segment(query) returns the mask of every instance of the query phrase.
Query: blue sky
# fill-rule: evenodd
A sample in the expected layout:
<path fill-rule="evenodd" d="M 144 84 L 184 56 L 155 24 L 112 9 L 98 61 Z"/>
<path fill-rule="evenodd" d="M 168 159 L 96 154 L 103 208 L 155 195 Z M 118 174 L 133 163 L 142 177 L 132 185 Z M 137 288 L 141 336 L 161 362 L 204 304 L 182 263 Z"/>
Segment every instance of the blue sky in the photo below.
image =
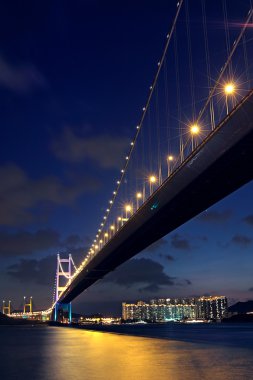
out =
<path fill-rule="evenodd" d="M 80 262 L 97 229 L 114 185 L 147 96 L 147 90 L 153 78 L 176 8 L 176 2 L 152 1 L 105 2 L 95 1 L 46 1 L 40 4 L 30 1 L 22 5 L 17 1 L 0 4 L 0 122 L 1 128 L 0 151 L 0 256 L 0 297 L 13 300 L 14 307 L 19 308 L 24 295 L 33 295 L 37 307 L 47 307 L 51 301 L 57 252 L 71 252 L 76 262 Z M 75 302 L 76 310 L 87 312 L 102 312 L 119 311 L 121 301 L 168 296 L 182 296 L 219 293 L 234 299 L 252 299 L 253 283 L 251 274 L 253 263 L 253 184 L 250 183 L 169 235 L 124 266 L 80 296 Z M 128 268 L 132 271 L 131 281 L 120 281 L 120 273 Z M 232 5 L 231 16 L 237 22 L 241 13 Z M 193 20 L 198 17 L 199 9 L 192 9 Z M 249 1 L 244 0 L 241 5 L 248 9 Z M 143 268 L 147 268 L 149 276 L 143 275 Z"/>

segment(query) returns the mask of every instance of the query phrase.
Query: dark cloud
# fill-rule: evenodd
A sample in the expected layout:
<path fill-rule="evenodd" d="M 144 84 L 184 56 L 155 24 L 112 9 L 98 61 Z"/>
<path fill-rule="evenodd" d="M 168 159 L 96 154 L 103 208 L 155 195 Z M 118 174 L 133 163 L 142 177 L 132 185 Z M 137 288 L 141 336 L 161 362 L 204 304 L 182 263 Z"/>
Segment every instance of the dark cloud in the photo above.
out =
<path fill-rule="evenodd" d="M 37 284 L 46 286 L 50 285 L 53 287 L 56 271 L 57 259 L 57 255 L 56 254 L 50 255 L 40 259 L 20 259 L 16 264 L 10 265 L 7 269 L 7 274 L 13 278 L 23 283 Z M 77 265 L 79 264 L 84 256 L 85 249 L 82 247 L 77 247 L 79 248 L 74 248 L 69 252 L 64 251 L 60 253 L 62 258 L 66 258 L 69 253 L 71 253 L 75 263 Z"/>
<path fill-rule="evenodd" d="M 162 239 L 159 240 L 152 244 L 143 251 L 143 253 L 152 253 L 156 252 L 160 250 L 162 250 L 168 245 L 168 241 L 162 238 Z"/>
<path fill-rule="evenodd" d="M 169 261 L 174 261 L 175 260 L 173 256 L 169 255 L 162 255 Z"/>
<path fill-rule="evenodd" d="M 10 256 L 29 255 L 36 252 L 41 251 L 45 251 L 51 248 L 62 246 L 61 245 L 59 233 L 53 230 L 48 229 L 46 230 L 39 230 L 34 233 L 23 231 L 15 233 L 4 232 L 0 232 L 0 256 Z"/>
<path fill-rule="evenodd" d="M 65 239 L 64 244 L 67 246 L 75 246 L 83 242 L 83 241 L 80 236 L 76 234 L 73 234 L 69 236 Z"/>
<path fill-rule="evenodd" d="M 249 288 L 250 289 L 248 290 L 253 292 L 253 287 Z"/>
<path fill-rule="evenodd" d="M 147 283 L 147 286 L 154 284 L 158 285 L 165 285 L 169 286 L 174 285 L 174 278 L 170 277 L 164 272 L 164 268 L 161 264 L 150 259 L 144 258 L 134 259 L 130 260 L 126 263 L 118 268 L 115 272 L 110 273 L 105 279 L 104 281 L 114 283 L 122 286 L 129 287 L 133 285 L 138 284 Z"/>
<path fill-rule="evenodd" d="M 143 292 L 154 293 L 158 293 L 161 289 L 161 287 L 154 283 L 152 284 L 151 284 L 142 288 L 139 289 L 140 294 L 141 293 Z"/>
<path fill-rule="evenodd" d="M 175 249 L 181 250 L 185 250 L 188 251 L 192 249 L 191 245 L 189 240 L 180 236 L 179 234 L 176 234 L 171 237 L 171 246 Z"/>
<path fill-rule="evenodd" d="M 178 286 L 185 286 L 188 285 L 186 286 L 192 285 L 192 282 L 188 279 L 184 279 L 179 281 L 175 284 Z"/>
<path fill-rule="evenodd" d="M 30 255 L 37 252 L 44 252 L 50 249 L 56 249 L 60 250 L 65 248 L 71 251 L 70 253 L 74 253 L 77 248 L 83 241 L 78 235 L 70 235 L 65 239 L 61 239 L 60 234 L 56 231 L 52 229 L 42 229 L 35 232 L 21 231 L 15 233 L 5 232 L 0 232 L 0 256 L 6 257 L 9 256 L 19 256 Z M 84 250 L 83 246 L 81 249 Z"/>
<path fill-rule="evenodd" d="M 48 204 L 57 206 L 62 205 L 72 205 L 78 197 L 85 193 L 99 189 L 99 184 L 97 180 L 86 178 L 82 182 L 76 183 L 65 183 L 57 178 L 53 177 L 47 177 L 35 180 L 28 177 L 26 173 L 19 167 L 13 164 L 11 164 L 0 167 L 0 207 L 1 211 L 0 218 L 0 225 L 9 226 L 22 226 L 31 223 L 41 217 L 42 211 L 34 212 L 39 206 Z"/>
<path fill-rule="evenodd" d="M 252 244 L 253 239 L 248 237 L 244 235 L 238 235 L 240 234 L 236 235 L 231 239 L 231 241 L 232 243 L 238 245 L 242 247 L 247 247 L 251 244 Z"/>
<path fill-rule="evenodd" d="M 174 257 L 168 254 L 169 255 L 165 254 L 159 254 L 160 259 L 161 258 L 164 258 L 169 261 L 173 261 L 176 259 Z"/>
<path fill-rule="evenodd" d="M 220 223 L 228 221 L 231 217 L 232 215 L 232 211 L 230 210 L 226 210 L 224 211 L 219 211 L 221 212 L 215 211 L 207 211 L 203 212 L 199 217 L 198 215 L 198 220 L 203 222 L 212 223 Z"/>
<path fill-rule="evenodd" d="M 29 92 L 37 88 L 43 88 L 47 86 L 46 80 L 38 70 L 32 65 L 23 65 L 15 66 L 6 61 L 3 57 L 0 57 L 0 86 L 12 91 L 19 93 L 24 93 Z"/>
<path fill-rule="evenodd" d="M 32 259 L 22 259 L 17 263 L 12 265 L 7 268 L 7 274 L 11 276 L 19 281 L 23 283 L 32 283 L 42 285 L 54 284 L 54 279 L 56 271 L 56 255 L 50 255 L 40 260 Z"/>
<path fill-rule="evenodd" d="M 249 225 L 253 226 L 253 215 L 249 215 L 247 216 L 242 220 Z"/>
<path fill-rule="evenodd" d="M 107 135 L 98 135 L 90 137 L 84 137 L 78 136 L 69 128 L 67 126 L 64 130 L 62 135 L 58 141 L 55 140 L 51 145 L 52 150 L 57 158 L 69 162 L 75 163 L 82 162 L 88 159 L 94 161 L 101 167 L 106 169 L 109 168 L 119 168 L 122 162 L 122 159 L 129 145 L 129 140 L 124 137 L 114 137 Z"/>

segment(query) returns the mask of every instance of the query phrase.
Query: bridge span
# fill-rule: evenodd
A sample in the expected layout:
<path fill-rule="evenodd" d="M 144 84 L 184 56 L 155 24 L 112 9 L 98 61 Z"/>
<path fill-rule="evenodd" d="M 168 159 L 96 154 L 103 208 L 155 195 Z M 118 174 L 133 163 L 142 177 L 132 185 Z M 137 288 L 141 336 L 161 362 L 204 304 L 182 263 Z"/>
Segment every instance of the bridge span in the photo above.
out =
<path fill-rule="evenodd" d="M 77 275 L 61 295 L 59 302 L 68 304 L 82 292 L 118 266 L 137 254 L 156 241 L 177 228 L 253 179 L 253 91 L 250 91 L 243 99 L 194 151 L 183 163 L 146 201 L 138 210 L 117 232 L 114 236 L 92 259 Z"/>

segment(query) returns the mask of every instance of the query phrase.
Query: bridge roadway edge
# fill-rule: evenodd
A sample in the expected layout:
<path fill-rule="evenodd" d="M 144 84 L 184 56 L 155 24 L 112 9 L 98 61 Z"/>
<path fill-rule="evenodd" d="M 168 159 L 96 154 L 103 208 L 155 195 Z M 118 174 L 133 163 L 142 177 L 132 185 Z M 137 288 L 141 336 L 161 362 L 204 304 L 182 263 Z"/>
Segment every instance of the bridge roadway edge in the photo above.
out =
<path fill-rule="evenodd" d="M 60 302 L 65 303 L 70 302 L 91 285 L 101 279 L 108 273 L 156 241 L 177 228 L 253 179 L 253 91 L 251 91 L 198 148 L 164 183 L 144 204 L 86 266 L 77 276 L 61 296 Z"/>

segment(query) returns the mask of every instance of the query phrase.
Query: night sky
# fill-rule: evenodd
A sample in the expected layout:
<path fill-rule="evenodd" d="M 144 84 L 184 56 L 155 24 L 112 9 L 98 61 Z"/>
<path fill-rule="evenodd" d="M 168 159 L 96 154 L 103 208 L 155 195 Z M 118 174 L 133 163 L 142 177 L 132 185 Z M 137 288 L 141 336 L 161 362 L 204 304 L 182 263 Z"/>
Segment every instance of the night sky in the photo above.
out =
<path fill-rule="evenodd" d="M 81 1 L 46 1 L 41 2 L 27 1 L 23 3 L 18 1 L 2 2 L 0 6 L 0 122 L 1 128 L 0 151 L 0 298 L 12 300 L 14 307 L 19 309 L 24 295 L 33 297 L 37 309 L 51 306 L 56 266 L 56 252 L 72 253 L 75 263 L 80 263 L 97 230 L 134 133 L 163 49 L 168 31 L 176 11 L 176 1 L 132 1 L 125 2 L 88 0 Z M 253 182 L 242 188 L 144 251 L 74 300 L 74 311 L 112 313 L 119 313 L 122 301 L 148 300 L 152 298 L 216 294 L 227 295 L 231 301 L 252 299 L 253 295 Z"/>

